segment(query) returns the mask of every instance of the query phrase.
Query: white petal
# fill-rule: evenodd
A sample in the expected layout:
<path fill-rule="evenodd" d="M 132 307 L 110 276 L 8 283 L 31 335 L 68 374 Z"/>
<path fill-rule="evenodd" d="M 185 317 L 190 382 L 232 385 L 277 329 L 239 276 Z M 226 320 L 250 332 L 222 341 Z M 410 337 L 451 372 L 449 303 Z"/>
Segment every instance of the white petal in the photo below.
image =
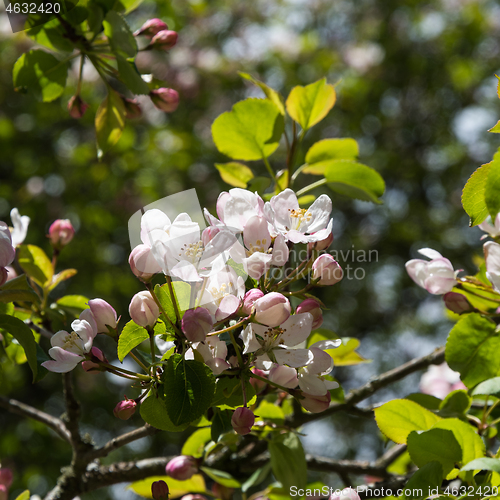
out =
<path fill-rule="evenodd" d="M 278 364 L 291 366 L 292 367 L 297 368 L 305 366 L 313 360 L 313 353 L 308 349 L 298 349 L 278 348 L 273 349 L 273 353 L 275 357 Z"/>
<path fill-rule="evenodd" d="M 259 325 L 257 325 L 249 324 L 243 331 L 240 335 L 245 347 L 244 348 L 243 355 L 250 352 L 254 352 L 260 349 L 261 345 L 257 339 L 255 335 L 255 326 Z"/>
<path fill-rule="evenodd" d="M 17 208 L 13 208 L 10 213 L 10 216 L 13 224 L 12 239 L 12 243 L 13 247 L 17 247 L 19 245 L 23 243 L 26 237 L 28 228 L 31 219 L 27 216 L 21 216 Z"/>
<path fill-rule="evenodd" d="M 279 327 L 284 330 L 279 339 L 279 340 L 283 340 L 284 344 L 289 347 L 297 345 L 307 339 L 311 332 L 312 326 L 314 319 L 310 313 L 303 313 L 292 315 Z"/>
<path fill-rule="evenodd" d="M 323 350 L 331 349 L 339 347 L 342 343 L 342 339 L 332 339 L 330 340 L 326 340 L 318 341 L 311 345 L 310 348 L 317 348 Z"/>
<path fill-rule="evenodd" d="M 316 232 L 326 227 L 328 223 L 332 209 L 332 203 L 330 198 L 327 195 L 323 194 L 315 200 L 313 204 L 309 207 L 308 211 L 312 216 L 311 221 L 305 227 L 306 230 L 303 232 Z"/>
<path fill-rule="evenodd" d="M 442 258 L 442 256 L 440 253 L 433 249 L 429 248 L 423 248 L 418 250 L 419 253 L 429 258 L 429 259 L 433 259 Z"/>
<path fill-rule="evenodd" d="M 306 393 L 315 396 L 322 396 L 327 393 L 327 389 L 325 384 L 323 380 L 316 375 L 308 372 L 304 370 L 299 370 L 298 378 L 299 380 L 299 387 Z"/>

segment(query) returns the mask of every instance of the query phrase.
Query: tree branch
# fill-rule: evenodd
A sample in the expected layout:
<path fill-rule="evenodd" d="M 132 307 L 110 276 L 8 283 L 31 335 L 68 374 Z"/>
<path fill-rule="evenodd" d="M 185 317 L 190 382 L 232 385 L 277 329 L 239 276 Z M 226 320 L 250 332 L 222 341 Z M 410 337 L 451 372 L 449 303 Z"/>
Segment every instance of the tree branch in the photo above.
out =
<path fill-rule="evenodd" d="M 390 478 L 394 476 L 386 471 L 386 466 L 376 464 L 365 461 L 339 460 L 329 459 L 331 458 L 313 456 L 308 454 L 306 457 L 308 467 L 312 470 L 323 472 L 334 472 L 338 474 L 370 475 L 382 478 Z"/>
<path fill-rule="evenodd" d="M 444 346 L 437 349 L 430 354 L 420 358 L 416 358 L 400 366 L 371 379 L 369 382 L 357 389 L 352 390 L 346 397 L 344 402 L 332 404 L 328 409 L 321 413 L 313 414 L 299 413 L 292 416 L 287 420 L 286 424 L 292 427 L 296 427 L 315 420 L 329 416 L 339 411 L 344 411 L 352 409 L 358 403 L 371 396 L 378 390 L 402 379 L 408 375 L 425 368 L 433 364 L 440 364 L 444 362 L 445 358 L 445 350 Z"/>
<path fill-rule="evenodd" d="M 56 432 L 63 440 L 70 442 L 71 438 L 68 430 L 62 420 L 19 401 L 10 398 L 0 397 L 0 406 L 12 413 L 33 419 L 43 423 Z"/>

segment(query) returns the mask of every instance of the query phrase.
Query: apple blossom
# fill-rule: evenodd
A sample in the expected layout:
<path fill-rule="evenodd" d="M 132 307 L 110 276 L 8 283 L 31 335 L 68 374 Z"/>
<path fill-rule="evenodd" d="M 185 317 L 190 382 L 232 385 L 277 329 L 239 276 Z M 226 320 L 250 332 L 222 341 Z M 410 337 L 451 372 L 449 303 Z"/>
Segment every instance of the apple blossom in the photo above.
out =
<path fill-rule="evenodd" d="M 421 259 L 412 259 L 406 263 L 406 269 L 409 275 L 415 283 L 424 288 L 431 294 L 440 295 L 447 293 L 456 285 L 457 281 L 456 277 L 459 271 L 455 272 L 450 261 L 442 256 L 439 252 L 429 248 L 419 249 L 419 253 L 431 259 L 429 262 Z"/>
<path fill-rule="evenodd" d="M 58 373 L 65 373 L 72 370 L 82 361 L 87 357 L 86 355 L 91 351 L 93 340 L 97 334 L 97 327 L 89 309 L 81 313 L 78 320 L 74 320 L 71 324 L 73 331 L 69 333 L 65 331 L 59 331 L 52 336 L 50 340 L 52 347 L 48 352 L 52 360 L 41 363 L 47 370 Z"/>
<path fill-rule="evenodd" d="M 325 250 L 329 248 L 334 239 L 333 233 L 331 232 L 326 238 L 320 241 L 312 242 L 313 243 L 308 243 L 308 249 L 310 253 L 312 250 L 321 251 Z"/>
<path fill-rule="evenodd" d="M 13 474 L 11 469 L 6 467 L 0 467 L 0 485 L 4 485 L 7 489 L 12 485 L 13 479 Z"/>
<path fill-rule="evenodd" d="M 210 312 L 206 309 L 202 307 L 199 307 L 195 309 L 190 309 L 185 312 L 182 319 L 182 330 L 188 340 L 192 342 L 202 342 L 206 339 L 206 334 L 209 333 L 212 328 L 213 324 L 212 318 Z"/>
<path fill-rule="evenodd" d="M 70 98 L 68 104 L 68 108 L 69 114 L 72 118 L 79 119 L 83 117 L 85 113 L 89 106 L 89 105 L 81 99 L 80 95 L 75 95 Z"/>
<path fill-rule="evenodd" d="M 7 273 L 8 273 L 7 280 L 5 281 L 9 281 L 17 277 L 18 276 L 16 271 L 15 270 L 12 266 L 7 266 L 4 268 Z"/>
<path fill-rule="evenodd" d="M 90 352 L 91 358 L 82 362 L 82 367 L 86 372 L 95 373 L 101 371 L 105 371 L 105 368 L 97 362 L 100 361 L 105 363 L 109 363 L 105 356 L 103 352 L 98 348 L 94 346 Z M 97 359 L 91 359 L 95 357 Z"/>
<path fill-rule="evenodd" d="M 244 296 L 243 300 L 243 304 L 241 308 L 241 312 L 246 315 L 250 315 L 252 313 L 255 301 L 259 299 L 264 296 L 264 292 L 259 289 L 255 288 L 248 291 Z"/>
<path fill-rule="evenodd" d="M 108 303 L 102 299 L 95 299 L 89 300 L 88 304 L 96 322 L 97 328 L 97 333 L 108 333 L 108 326 L 112 329 L 116 329 L 117 325 L 117 314 L 113 307 Z"/>
<path fill-rule="evenodd" d="M 177 108 L 179 104 L 179 96 L 178 92 L 173 89 L 167 88 L 161 88 L 156 90 L 152 90 L 149 95 L 154 105 L 159 109 L 167 113 L 174 112 Z"/>
<path fill-rule="evenodd" d="M 178 37 L 178 33 L 174 31 L 170 30 L 163 30 L 158 32 L 158 33 L 154 35 L 148 48 L 152 48 L 157 49 L 164 50 L 166 51 L 172 48 L 177 43 Z"/>
<path fill-rule="evenodd" d="M 5 222 L 0 222 L 0 267 L 5 267 L 9 265 L 13 262 L 16 253 L 15 248 L 12 243 L 12 239 L 11 234 L 9 228 Z"/>
<path fill-rule="evenodd" d="M 122 420 L 127 420 L 132 417 L 136 410 L 137 404 L 135 400 L 126 398 L 118 403 L 113 410 L 114 416 Z"/>
<path fill-rule="evenodd" d="M 161 268 L 154 256 L 149 246 L 142 244 L 135 247 L 130 254 L 129 259 L 129 265 L 134 275 L 144 282 L 150 281 L 153 276 L 161 271 Z"/>
<path fill-rule="evenodd" d="M 259 323 L 272 327 L 280 325 L 290 317 L 291 311 L 291 307 L 288 299 L 280 293 L 276 292 L 271 292 L 256 300 L 254 304 L 255 312 L 255 320 Z"/>
<path fill-rule="evenodd" d="M 299 400 L 299 401 L 303 408 L 312 413 L 320 413 L 324 411 L 329 407 L 331 400 L 331 395 L 329 391 L 324 395 L 320 396 L 316 396 L 312 395 L 302 392 L 301 395 L 303 398 Z"/>
<path fill-rule="evenodd" d="M 342 269 L 338 263 L 330 254 L 321 254 L 314 262 L 312 266 L 312 276 L 313 280 L 319 279 L 317 284 L 324 286 L 333 285 L 337 283 L 342 279 L 343 275 Z"/>
<path fill-rule="evenodd" d="M 452 391 L 460 389 L 467 389 L 460 379 L 460 374 L 452 370 L 445 362 L 440 365 L 431 365 L 428 369 L 422 376 L 420 382 L 420 389 L 422 393 L 431 395 L 443 399 Z"/>
<path fill-rule="evenodd" d="M 309 349 L 290 349 L 295 346 L 306 340 L 311 332 L 311 327 L 313 320 L 312 314 L 306 313 L 293 315 L 278 327 L 267 327 L 259 324 L 251 323 L 244 329 L 240 336 L 244 344 L 244 354 L 254 352 L 257 356 L 257 366 L 260 368 L 270 369 L 272 362 L 297 368 L 306 365 L 313 359 L 313 355 Z"/>
<path fill-rule="evenodd" d="M 141 35 L 146 37 L 151 38 L 159 32 L 163 30 L 167 30 L 168 28 L 167 24 L 163 20 L 156 18 L 147 20 L 135 33 L 134 31 L 134 36 L 139 36 Z"/>
<path fill-rule="evenodd" d="M 166 474 L 176 480 L 180 481 L 184 481 L 189 479 L 198 472 L 198 468 L 197 461 L 193 456 L 184 455 L 180 455 L 170 460 L 166 466 Z"/>
<path fill-rule="evenodd" d="M 197 351 L 202 357 L 206 365 L 217 375 L 230 368 L 232 366 L 226 361 L 227 353 L 227 346 L 225 342 L 220 340 L 216 335 L 208 338 L 203 342 L 194 343 L 190 349 L 185 353 L 185 359 L 194 359 L 194 351 Z"/>
<path fill-rule="evenodd" d="M 480 224 L 478 226 L 481 230 L 487 233 L 480 238 L 484 239 L 488 237 L 488 235 L 493 238 L 497 238 L 500 234 L 500 213 L 496 215 L 494 224 L 492 224 L 492 219 L 490 215 Z"/>
<path fill-rule="evenodd" d="M 492 241 L 487 241 L 483 246 L 484 253 L 485 257 L 486 273 L 488 280 L 492 283 L 493 287 L 496 291 L 500 291 L 500 244 Z"/>
<path fill-rule="evenodd" d="M 21 216 L 17 208 L 13 208 L 10 213 L 10 216 L 13 224 L 12 235 L 12 243 L 13 247 L 16 247 L 23 243 L 26 237 L 28 228 L 30 221 L 30 217 L 26 216 Z"/>
<path fill-rule="evenodd" d="M 350 487 L 346 488 L 344 488 L 340 493 L 339 495 L 333 494 L 329 497 L 329 500 L 360 500 L 360 497 L 356 490 Z"/>
<path fill-rule="evenodd" d="M 70 243 L 73 238 L 75 232 L 70 220 L 66 219 L 58 219 L 52 223 L 49 229 L 49 237 L 51 244 L 55 249 L 59 250 Z"/>
<path fill-rule="evenodd" d="M 323 324 L 323 319 L 321 307 L 318 301 L 312 298 L 306 299 L 297 306 L 296 311 L 297 314 L 308 312 L 312 315 L 314 320 L 312 326 L 313 330 L 318 328 Z"/>
<path fill-rule="evenodd" d="M 269 377 L 269 381 L 284 387 L 292 389 L 298 386 L 298 382 L 297 371 L 293 368 L 286 366 L 276 365 L 270 370 Z"/>
<path fill-rule="evenodd" d="M 169 490 L 168 486 L 166 482 L 162 480 L 160 480 L 152 483 L 151 488 L 151 492 L 153 499 L 154 500 L 168 500 L 169 496 Z"/>
<path fill-rule="evenodd" d="M 467 299 L 463 294 L 455 292 L 447 292 L 443 297 L 444 302 L 446 307 L 451 311 L 457 314 L 462 314 L 466 312 L 470 312 L 474 309 Z"/>
<path fill-rule="evenodd" d="M 142 291 L 134 295 L 129 306 L 129 314 L 133 321 L 137 324 L 144 327 L 150 326 L 150 327 L 154 326 L 160 316 L 160 312 L 157 304 L 149 291 Z"/>
<path fill-rule="evenodd" d="M 273 237 L 282 234 L 289 241 L 296 243 L 307 243 L 321 241 L 329 237 L 332 231 L 332 220 L 329 220 L 332 207 L 332 203 L 330 198 L 324 194 L 317 198 L 311 206 L 307 209 L 300 208 L 297 197 L 293 190 L 287 188 L 277 195 L 272 197 L 270 202 L 266 202 L 264 209 L 264 213 L 272 228 Z"/>
<path fill-rule="evenodd" d="M 238 407 L 234 412 L 231 419 L 231 424 L 233 428 L 238 434 L 243 435 L 249 434 L 255 422 L 255 417 L 252 411 L 245 407 Z"/>

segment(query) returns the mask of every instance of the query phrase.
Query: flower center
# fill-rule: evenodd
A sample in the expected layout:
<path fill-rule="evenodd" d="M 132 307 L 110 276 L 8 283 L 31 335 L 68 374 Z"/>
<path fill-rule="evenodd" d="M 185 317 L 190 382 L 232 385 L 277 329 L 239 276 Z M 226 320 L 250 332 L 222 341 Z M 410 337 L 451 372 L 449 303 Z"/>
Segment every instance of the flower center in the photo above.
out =
<path fill-rule="evenodd" d="M 192 263 L 198 262 L 201 258 L 203 254 L 204 247 L 202 241 L 198 241 L 197 243 L 184 244 L 181 248 L 181 253 L 179 253 L 179 257 L 183 257 L 183 253 L 185 258 Z"/>
<path fill-rule="evenodd" d="M 220 304 L 221 300 L 227 295 L 231 293 L 234 287 L 233 282 L 228 282 L 230 283 L 223 283 L 218 289 L 216 286 L 212 286 L 209 290 L 209 291 L 214 298 L 214 302 L 217 304 Z"/>
<path fill-rule="evenodd" d="M 289 209 L 289 213 L 291 222 L 291 229 L 298 230 L 302 223 L 309 223 L 313 215 L 306 209 L 299 208 L 301 209 Z"/>
<path fill-rule="evenodd" d="M 247 257 L 250 257 L 253 253 L 257 252 L 264 253 L 266 252 L 267 240 L 268 239 L 263 239 L 261 240 L 256 240 L 255 244 L 251 243 L 249 246 L 249 248 L 246 252 Z"/>
<path fill-rule="evenodd" d="M 75 331 L 72 332 L 66 336 L 64 343 L 64 349 L 70 351 L 71 353 L 71 349 L 75 349 L 81 353 L 82 354 L 84 354 L 84 350 L 82 346 L 82 341 L 81 339 Z"/>
<path fill-rule="evenodd" d="M 280 338 L 282 334 L 286 332 L 286 329 L 278 327 L 273 327 L 275 328 L 270 328 L 264 332 L 263 337 L 263 346 L 264 350 L 271 350 L 272 348 L 280 345 L 284 345 L 284 340 Z"/>

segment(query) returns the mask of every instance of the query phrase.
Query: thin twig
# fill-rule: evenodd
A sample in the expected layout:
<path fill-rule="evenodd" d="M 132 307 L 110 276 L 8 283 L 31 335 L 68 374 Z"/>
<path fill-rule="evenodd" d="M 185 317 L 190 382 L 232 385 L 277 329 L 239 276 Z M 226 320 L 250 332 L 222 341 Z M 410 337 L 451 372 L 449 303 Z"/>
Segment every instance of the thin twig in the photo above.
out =
<path fill-rule="evenodd" d="M 45 337 L 50 339 L 53 335 L 53 333 L 46 329 L 38 325 L 37 325 L 30 320 L 25 320 L 24 323 L 36 332 Z"/>

